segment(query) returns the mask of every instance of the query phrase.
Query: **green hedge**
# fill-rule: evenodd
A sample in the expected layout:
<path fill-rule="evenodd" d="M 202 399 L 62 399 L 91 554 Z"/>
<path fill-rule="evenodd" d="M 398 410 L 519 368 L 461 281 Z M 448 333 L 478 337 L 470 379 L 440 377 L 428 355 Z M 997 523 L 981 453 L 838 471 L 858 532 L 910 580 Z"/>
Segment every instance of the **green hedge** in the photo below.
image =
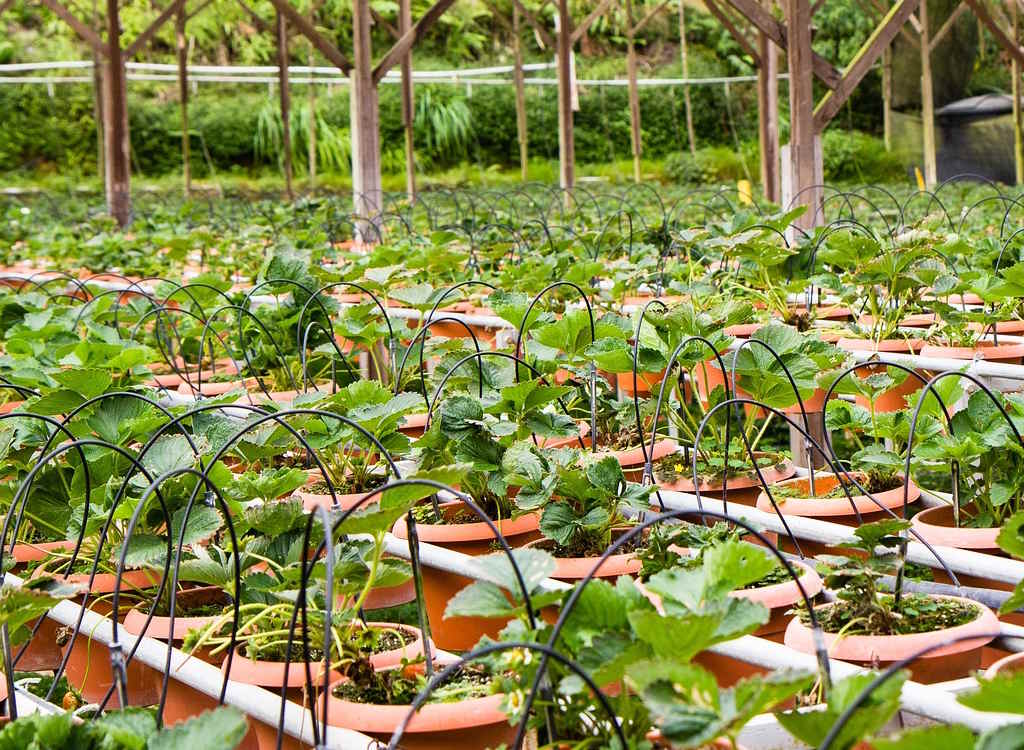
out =
<path fill-rule="evenodd" d="M 0 107 L 5 114 L 5 126 L 0 132 L 0 171 L 62 170 L 89 173 L 95 170 L 96 139 L 91 90 L 84 86 L 57 86 L 51 98 L 44 87 L 24 85 L 0 87 Z M 204 147 L 217 171 L 245 170 L 268 164 L 268 158 L 257 156 L 254 145 L 257 118 L 269 99 L 265 90 L 203 89 L 192 99 L 189 127 L 203 139 L 193 137 L 194 169 L 201 176 L 205 170 Z M 473 138 L 468 153 L 432 153 L 423 141 L 417 143 L 418 156 L 431 166 L 446 167 L 468 158 L 488 166 L 517 164 L 518 157 L 514 92 L 511 86 L 476 86 L 465 101 L 472 115 Z M 580 110 L 575 116 L 576 155 L 580 163 L 598 163 L 627 158 L 631 155 L 627 89 L 619 86 L 581 89 Z M 134 170 L 151 176 L 179 170 L 180 113 L 176 102 L 157 97 L 158 92 L 136 89 L 128 96 Z M 664 88 L 643 88 L 640 93 L 645 158 L 661 158 L 685 146 L 682 92 Z M 558 153 L 557 90 L 554 86 L 527 89 L 530 157 L 555 159 Z M 715 87 L 697 87 L 692 93 L 696 132 L 702 145 L 728 145 L 732 143 L 722 89 Z M 382 152 L 401 151 L 403 144 L 398 86 L 383 86 L 380 97 Z M 317 104 L 331 127 L 348 130 L 348 89 L 337 88 L 329 98 L 321 92 Z M 752 91 L 733 95 L 732 106 L 740 138 L 753 137 L 757 114 Z M 450 87 L 435 87 L 436 97 L 466 96 L 463 90 Z M 296 98 L 305 90 L 296 87 Z"/>
<path fill-rule="evenodd" d="M 694 126 L 702 150 L 695 161 L 686 153 L 682 91 L 670 88 L 643 88 L 640 92 L 644 157 L 669 158 L 666 173 L 681 181 L 740 177 L 745 170 L 734 144 L 756 142 L 756 99 L 753 87 L 734 87 L 728 108 L 722 87 L 710 86 L 692 88 Z M 54 171 L 90 173 L 95 172 L 96 138 L 91 90 L 84 86 L 57 86 L 51 98 L 43 86 L 0 86 L 0 111 L 5 112 L 5 126 L 0 131 L 0 171 Z M 190 128 L 202 138 L 193 137 L 193 168 L 199 177 L 206 173 L 206 153 L 218 173 L 267 167 L 271 158 L 257 155 L 254 142 L 260 110 L 277 104 L 264 90 L 202 88 L 190 107 Z M 425 166 L 443 168 L 468 159 L 486 166 L 518 163 L 514 90 L 509 86 L 477 86 L 468 97 L 461 87 L 435 86 L 430 91 L 436 102 L 462 96 L 471 114 L 473 136 L 466 152 L 443 153 L 429 149 L 424 133 L 419 133 L 416 153 Z M 157 97 L 161 89 L 136 87 L 129 97 L 134 171 L 153 176 L 176 172 L 180 167 L 180 113 L 176 102 Z M 603 163 L 631 157 L 627 91 L 626 87 L 587 87 L 580 91 L 580 111 L 575 114 L 576 155 L 579 163 Z M 830 129 L 824 137 L 827 179 L 861 179 L 902 174 L 901 164 L 868 136 Z M 557 91 L 554 85 L 527 89 L 530 158 L 558 159 Z M 383 86 L 380 95 L 381 139 L 385 168 L 400 169 L 403 140 L 398 86 Z M 330 97 L 321 92 L 317 107 L 330 127 L 348 131 L 349 102 L 347 89 L 338 87 Z M 747 168 L 757 176 L 756 147 L 741 146 Z M 296 87 L 296 103 L 305 90 Z"/>

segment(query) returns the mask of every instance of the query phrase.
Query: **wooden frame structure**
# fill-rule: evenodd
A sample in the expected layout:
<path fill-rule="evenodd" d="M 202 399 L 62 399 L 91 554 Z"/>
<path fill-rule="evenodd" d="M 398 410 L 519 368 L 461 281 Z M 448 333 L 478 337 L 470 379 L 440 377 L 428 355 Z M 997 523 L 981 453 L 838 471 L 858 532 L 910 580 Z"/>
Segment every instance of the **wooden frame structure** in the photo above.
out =
<path fill-rule="evenodd" d="M 773 0 L 704 0 L 707 8 L 758 66 L 759 138 L 761 149 L 761 180 L 768 199 L 779 200 L 779 182 L 790 187 L 786 200 L 812 207 L 800 221 L 805 227 L 818 223 L 822 176 L 820 136 L 868 72 L 882 58 L 887 140 L 889 135 L 890 44 L 900 33 L 921 47 L 926 180 L 932 185 L 936 178 L 930 54 L 964 11 L 971 10 L 1012 59 L 1018 181 L 1024 177 L 1019 97 L 1024 50 L 1019 41 L 1017 0 L 1011 0 L 1010 21 L 986 0 L 965 0 L 933 35 L 930 31 L 926 4 L 919 0 L 896 0 L 887 8 L 881 0 L 864 0 L 865 11 L 879 14 L 875 29 L 842 72 L 811 48 L 813 14 L 824 0 L 781 0 L 782 19 L 777 16 Z M 437 0 L 413 23 L 410 0 L 400 0 L 397 28 L 372 11 L 368 0 L 352 0 L 352 51 L 344 53 L 314 25 L 315 11 L 303 16 L 289 0 L 270 0 L 275 9 L 275 33 L 283 129 L 284 171 L 289 198 L 292 193 L 288 31 L 303 35 L 312 47 L 349 78 L 351 98 L 352 178 L 356 214 L 371 220 L 382 206 L 378 93 L 379 82 L 396 64 L 401 68 L 402 119 L 405 136 L 406 187 L 410 200 L 415 199 L 414 111 L 411 50 L 456 0 Z M 212 0 L 205 0 L 189 14 L 185 0 L 168 0 L 151 23 L 129 45 L 122 42 L 118 0 L 106 0 L 105 22 L 100 30 L 80 19 L 63 0 L 37 0 L 73 29 L 102 64 L 103 167 L 108 209 L 123 227 L 131 220 L 130 160 L 125 61 L 138 53 L 167 21 L 175 19 L 180 94 L 182 101 L 182 149 L 186 190 L 190 183 L 186 23 Z M 528 9 L 522 0 L 512 0 L 511 20 L 486 0 L 496 19 L 511 31 L 514 43 L 517 120 L 522 176 L 526 180 L 528 155 L 520 30 L 524 20 L 543 45 L 557 52 L 561 187 L 572 190 L 576 181 L 573 127 L 575 84 L 571 60 L 573 48 L 590 26 L 618 1 L 625 10 L 630 114 L 634 180 L 641 181 L 642 132 L 637 79 L 636 36 L 670 1 L 654 1 L 638 20 L 636 0 L 601 0 L 575 25 L 568 0 L 545 0 L 539 12 Z M 779 54 L 785 54 L 789 76 L 790 139 L 788 160 L 780 165 L 778 87 Z M 375 65 L 370 33 L 374 22 L 390 32 L 394 42 Z M 684 88 L 689 146 L 695 142 L 688 93 Z M 684 5 L 679 8 L 683 68 L 686 72 Z M 548 3 L 555 5 L 553 29 L 541 19 Z M 244 2 L 239 0 L 264 32 L 271 29 Z M 310 167 L 315 170 L 315 133 L 310 134 Z M 814 78 L 824 86 L 825 94 L 815 103 Z M 0 13 L 14 1 L 0 2 Z"/>

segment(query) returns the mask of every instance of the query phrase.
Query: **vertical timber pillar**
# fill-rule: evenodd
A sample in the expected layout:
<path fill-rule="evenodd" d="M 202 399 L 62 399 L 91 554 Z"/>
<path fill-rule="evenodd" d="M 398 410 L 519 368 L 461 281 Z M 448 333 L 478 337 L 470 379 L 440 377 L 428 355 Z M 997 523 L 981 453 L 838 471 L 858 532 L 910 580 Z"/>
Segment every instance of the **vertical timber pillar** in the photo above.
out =
<path fill-rule="evenodd" d="M 758 100 L 760 160 L 762 189 L 766 200 L 773 203 L 779 203 L 779 175 L 780 159 L 779 155 L 778 100 L 778 54 L 774 44 L 765 33 L 758 33 L 760 65 L 758 72 Z M 771 2 L 765 5 L 771 10 Z"/>
<path fill-rule="evenodd" d="M 815 147 L 816 136 L 813 114 L 814 103 L 812 82 L 811 12 L 809 0 L 785 0 L 787 6 L 789 91 L 790 105 L 790 159 L 792 174 L 790 182 L 793 200 L 808 207 L 806 213 L 797 219 L 797 224 L 804 229 L 812 228 L 820 222 L 821 189 L 818 183 L 818 177 L 821 173 L 821 151 Z"/>
<path fill-rule="evenodd" d="M 886 45 L 882 54 L 882 92 L 883 114 L 883 138 L 886 151 L 892 151 L 892 58 L 891 45 Z"/>
<path fill-rule="evenodd" d="M 175 21 L 176 43 L 181 125 L 181 146 L 184 193 L 187 199 L 191 191 L 191 168 L 188 74 L 187 66 L 188 58 L 186 31 L 186 22 L 187 18 L 184 6 L 177 12 Z"/>
<path fill-rule="evenodd" d="M 291 125 L 290 118 L 291 106 L 288 65 L 289 61 L 286 18 L 277 10 L 276 17 L 276 43 L 280 101 L 280 110 L 282 122 L 282 154 L 286 193 L 288 200 L 293 200 L 294 196 L 292 180 L 293 176 L 292 160 Z"/>
<path fill-rule="evenodd" d="M 575 160 L 573 122 L 571 53 L 572 43 L 572 24 L 568 6 L 568 0 L 558 0 L 558 27 L 557 32 L 558 96 L 560 162 L 560 187 L 564 190 L 573 190 L 575 182 Z"/>
<path fill-rule="evenodd" d="M 514 76 L 517 122 L 517 133 L 521 170 L 521 178 L 524 183 L 528 180 L 528 139 L 523 62 L 520 34 L 520 13 L 518 5 L 513 4 L 513 24 Z"/>
<path fill-rule="evenodd" d="M 641 182 L 641 156 L 642 152 L 641 131 L 637 76 L 637 63 L 635 46 L 634 17 L 632 0 L 626 0 L 627 24 L 627 62 L 628 84 L 628 99 L 630 118 L 632 154 L 633 158 L 633 175 L 635 184 Z"/>
<path fill-rule="evenodd" d="M 681 75 L 684 80 L 689 80 L 688 56 L 686 34 L 685 9 L 685 0 L 679 0 L 679 26 L 681 69 Z M 689 149 L 691 154 L 696 156 L 696 143 L 695 132 L 693 123 L 692 108 L 689 83 L 683 85 L 684 111 Z"/>
<path fill-rule="evenodd" d="M 380 159 L 378 91 L 373 79 L 371 36 L 371 18 L 369 0 L 353 0 L 353 67 L 350 74 L 351 104 L 350 113 L 350 128 L 352 140 L 354 212 L 365 220 L 358 223 L 358 233 L 361 239 L 368 242 L 377 239 L 376 228 L 365 221 L 375 219 L 380 210 L 382 202 Z"/>
<path fill-rule="evenodd" d="M 401 58 L 401 94 L 402 118 L 405 140 L 406 174 L 406 189 L 410 203 L 415 200 L 416 186 L 415 175 L 414 128 L 415 113 L 414 108 L 412 72 L 412 56 L 411 49 Z M 409 31 L 412 26 L 411 0 L 400 0 L 399 9 L 399 33 L 400 37 Z"/>
<path fill-rule="evenodd" d="M 126 97 L 126 73 L 120 39 L 121 32 L 118 0 L 107 0 L 108 37 L 107 42 L 107 64 L 105 80 L 105 99 L 103 108 L 105 144 L 105 179 L 108 210 L 122 228 L 131 222 L 130 165 L 130 138 Z"/>
<path fill-rule="evenodd" d="M 307 107 L 309 111 L 307 121 L 307 161 L 309 186 L 310 190 L 315 189 L 317 177 L 317 154 L 318 150 L 317 137 L 317 111 L 315 74 L 313 70 L 315 59 L 313 43 L 309 42 L 308 47 L 307 62 L 310 69 L 309 76 Z M 314 25 L 316 8 L 311 6 L 309 17 L 310 26 Z"/>
<path fill-rule="evenodd" d="M 1021 67 L 1017 57 L 1011 54 L 1011 81 L 1012 111 L 1014 127 L 1014 145 L 1015 181 L 1018 186 L 1024 183 L 1024 145 L 1022 135 L 1021 106 L 1020 100 L 1021 92 Z M 1015 1 L 1009 3 L 1011 15 L 1013 41 L 1015 45 L 1019 45 L 1020 40 L 1019 31 L 1019 23 L 1017 3 Z"/>
<path fill-rule="evenodd" d="M 919 5 L 921 69 L 922 132 L 925 185 L 930 188 L 937 184 L 937 165 L 934 114 L 934 99 L 930 48 L 931 42 L 927 4 L 927 0 L 923 0 Z"/>

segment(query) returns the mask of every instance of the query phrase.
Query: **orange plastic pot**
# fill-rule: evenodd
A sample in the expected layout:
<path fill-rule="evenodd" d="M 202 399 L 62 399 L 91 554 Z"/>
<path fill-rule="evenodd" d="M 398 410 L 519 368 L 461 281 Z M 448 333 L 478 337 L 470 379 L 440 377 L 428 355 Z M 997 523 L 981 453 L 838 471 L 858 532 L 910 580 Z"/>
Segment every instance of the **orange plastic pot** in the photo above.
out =
<path fill-rule="evenodd" d="M 762 485 L 755 471 L 751 471 L 740 476 L 730 478 L 724 484 L 720 479 L 709 482 L 703 480 L 698 484 L 694 484 L 692 478 L 681 478 L 671 483 L 657 483 L 663 490 L 693 493 L 699 489 L 701 495 L 720 500 L 725 499 L 729 502 L 754 507 L 761 492 Z M 779 464 L 761 469 L 761 474 L 767 484 L 771 486 L 788 479 L 796 473 L 795 465 L 789 459 L 785 459 Z M 755 452 L 754 457 L 762 457 L 768 454 L 761 452 Z"/>
<path fill-rule="evenodd" d="M 471 750 L 510 746 L 514 739 L 516 730 L 500 707 L 504 699 L 503 695 L 497 694 L 450 703 L 427 704 L 412 716 L 402 736 L 401 747 L 407 750 L 451 750 L 456 747 Z M 410 712 L 411 706 L 405 705 L 390 706 L 361 703 L 339 699 L 333 695 L 333 689 L 334 685 L 328 699 L 327 723 L 365 733 L 385 743 Z"/>
<path fill-rule="evenodd" d="M 980 340 L 972 347 L 953 347 L 934 345 L 926 345 L 922 347 L 920 352 L 921 356 L 972 361 L 978 359 L 996 363 L 1021 364 L 1024 359 L 1024 344 L 1016 343 L 1003 343 L 997 344 L 988 340 Z"/>
<path fill-rule="evenodd" d="M 661 371 L 655 372 L 637 372 L 636 379 L 636 387 L 634 391 L 633 372 L 619 373 L 615 373 L 615 384 L 622 393 L 628 395 L 639 394 L 646 395 L 650 395 L 653 389 L 661 383 L 667 370 L 663 369 Z"/>
<path fill-rule="evenodd" d="M 925 343 L 918 339 L 889 339 L 876 342 L 864 339 L 844 338 L 839 339 L 836 346 L 847 351 L 864 351 L 900 354 L 916 354 Z M 907 407 L 906 397 L 923 387 L 922 381 L 912 375 L 908 374 L 903 382 L 879 395 L 874 402 L 875 411 L 880 413 L 898 411 Z M 854 376 L 865 378 L 872 374 L 886 372 L 886 365 L 880 364 L 876 366 L 858 369 Z M 871 408 L 868 398 L 857 395 L 856 402 L 863 407 Z"/>
<path fill-rule="evenodd" d="M 62 646 L 63 653 L 67 655 L 65 674 L 69 682 L 79 688 L 86 702 L 101 702 L 114 684 L 108 648 L 104 643 L 94 643 L 88 636 L 88 631 L 83 629 L 73 641 Z M 160 672 L 135 660 L 128 662 L 126 673 L 128 701 L 131 706 L 147 706 L 158 703 L 162 679 Z M 139 570 L 125 571 L 121 585 L 122 592 L 153 587 L 159 583 L 160 573 Z M 90 595 L 109 594 L 113 592 L 117 581 L 116 574 L 97 574 L 94 579 Z M 111 606 L 108 602 L 99 603 L 93 602 L 90 609 L 101 614 L 111 615 Z M 84 585 L 88 584 L 88 574 L 75 574 L 68 577 L 69 582 Z M 121 707 L 119 696 L 115 690 L 107 705 L 108 709 Z"/>
<path fill-rule="evenodd" d="M 444 618 L 444 612 L 449 600 L 459 591 L 472 583 L 474 579 L 423 565 L 422 570 L 424 603 L 430 625 L 431 636 L 439 648 L 446 650 L 470 650 L 484 634 L 496 639 L 506 620 L 469 617 Z M 473 556 L 493 553 L 494 534 L 484 521 L 459 524 L 416 524 L 417 534 L 421 542 L 436 544 L 445 548 Z M 533 513 L 514 519 L 499 520 L 494 522 L 510 547 L 522 546 L 539 537 L 539 514 Z M 392 529 L 393 534 L 402 539 L 408 539 L 405 519 L 398 521 Z M 449 516 L 462 507 L 458 501 L 440 505 L 443 513 Z"/>
<path fill-rule="evenodd" d="M 963 637 L 968 639 L 940 647 L 926 655 L 915 660 L 909 665 L 913 680 L 928 684 L 965 676 L 980 666 L 983 647 L 992 640 L 992 634 L 999 631 L 999 622 L 991 610 L 973 601 L 957 597 L 935 597 L 958 601 L 976 608 L 978 616 L 970 622 L 955 627 L 923 633 L 877 636 L 824 633 L 823 637 L 829 656 L 840 660 L 882 669 L 925 648 Z M 784 639 L 785 645 L 806 654 L 814 654 L 814 641 L 812 630 L 801 622 L 799 617 L 794 617 L 787 628 Z M 818 608 L 823 609 L 833 605 L 825 604 Z"/>

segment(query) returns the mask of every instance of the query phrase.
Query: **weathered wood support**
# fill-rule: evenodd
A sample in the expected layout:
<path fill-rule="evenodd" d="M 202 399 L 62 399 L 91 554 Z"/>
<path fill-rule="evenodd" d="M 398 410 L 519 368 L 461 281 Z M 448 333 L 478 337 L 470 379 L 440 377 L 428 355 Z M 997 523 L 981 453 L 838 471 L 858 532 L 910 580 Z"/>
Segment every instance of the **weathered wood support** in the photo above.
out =
<path fill-rule="evenodd" d="M 1016 57 L 1011 57 L 1011 82 L 1012 112 L 1014 127 L 1014 150 L 1015 172 L 1015 184 L 1020 185 L 1024 182 L 1024 154 L 1022 150 L 1024 146 L 1022 135 L 1021 108 L 1020 100 L 1021 90 L 1020 82 L 1021 76 L 1021 65 Z M 1018 10 L 1016 0 L 1010 3 L 1013 39 L 1015 44 L 1019 44 L 1020 39 Z"/>
<path fill-rule="evenodd" d="M 406 174 L 406 191 L 410 202 L 415 200 L 416 190 L 415 169 L 414 132 L 414 121 L 415 117 L 413 93 L 411 45 L 401 59 L 401 94 L 402 118 L 405 140 Z M 399 24 L 398 29 L 400 38 L 410 31 L 412 24 L 411 0 L 400 0 L 399 7 Z"/>
<path fill-rule="evenodd" d="M 279 10 L 276 14 L 276 53 L 277 57 L 280 111 L 282 123 L 282 137 L 281 141 L 282 157 L 286 196 L 290 200 L 294 200 L 293 181 L 292 149 L 291 128 L 291 104 L 288 68 L 289 64 L 287 24 L 284 16 Z"/>
<path fill-rule="evenodd" d="M 887 45 L 883 52 L 882 59 L 882 95 L 883 117 L 883 140 L 886 151 L 892 151 L 892 58 L 891 45 Z"/>
<path fill-rule="evenodd" d="M 568 0 L 557 0 L 558 18 L 557 41 L 559 141 L 560 169 L 560 187 L 565 190 L 572 190 L 575 185 L 575 158 L 574 145 L 571 68 L 572 40 L 572 23 L 568 6 Z"/>
<path fill-rule="evenodd" d="M 369 0 L 353 0 L 353 66 L 350 76 L 351 104 L 350 112 L 352 145 L 352 176 L 355 211 L 360 216 L 370 218 L 376 215 L 382 207 L 382 191 L 381 187 L 378 92 L 373 77 Z M 365 225 L 359 231 L 367 241 L 375 238 Z"/>
<path fill-rule="evenodd" d="M 126 72 L 120 39 L 121 31 L 118 0 L 107 0 L 107 22 L 108 34 L 106 48 L 106 63 L 104 113 L 105 153 L 105 184 L 108 210 L 120 227 L 128 226 L 132 217 L 130 172 L 130 137 L 127 107 Z"/>
<path fill-rule="evenodd" d="M 513 39 L 514 63 L 513 76 L 514 80 L 517 122 L 517 135 L 521 172 L 521 178 L 524 183 L 528 180 L 528 128 L 525 98 L 525 89 L 522 48 L 521 44 L 520 15 L 519 5 L 513 4 L 513 13 L 512 31 Z"/>
<path fill-rule="evenodd" d="M 934 107 L 933 80 L 931 70 L 931 50 L 929 20 L 927 2 L 921 2 L 919 20 L 921 25 L 920 38 L 922 124 L 922 136 L 925 185 L 931 189 L 937 182 L 937 168 Z"/>
<path fill-rule="evenodd" d="M 188 69 L 188 49 L 186 33 L 187 16 L 183 6 L 178 11 L 175 20 L 175 28 L 180 115 L 181 123 L 181 144 L 183 187 L 186 198 L 191 194 L 191 162 L 189 108 Z"/>
<path fill-rule="evenodd" d="M 820 150 L 815 148 L 816 131 L 814 127 L 810 0 L 786 0 L 790 115 L 790 156 L 792 175 L 790 183 L 794 203 L 808 207 L 807 212 L 796 221 L 801 228 L 808 229 L 818 224 L 820 220 L 821 189 L 817 183 L 817 175 L 821 174 L 820 159 Z"/>
<path fill-rule="evenodd" d="M 637 64 L 635 44 L 635 25 L 632 0 L 626 0 L 627 30 L 626 28 L 627 46 L 628 102 L 629 106 L 631 135 L 631 146 L 633 161 L 633 178 L 635 183 L 639 183 L 641 179 L 641 166 L 642 144 L 639 102 Z"/>
<path fill-rule="evenodd" d="M 679 26 L 681 69 L 681 75 L 684 80 L 689 79 L 688 55 L 686 33 L 685 8 L 685 0 L 679 0 Z M 692 156 L 696 154 L 696 140 L 693 122 L 690 88 L 688 84 L 684 84 L 683 88 L 684 104 L 684 114 L 689 148 Z"/>
<path fill-rule="evenodd" d="M 779 161 L 778 56 L 776 47 L 764 32 L 758 32 L 758 41 L 760 64 L 758 70 L 758 104 L 760 167 L 760 178 L 765 199 L 773 203 L 778 203 L 780 199 Z"/>

